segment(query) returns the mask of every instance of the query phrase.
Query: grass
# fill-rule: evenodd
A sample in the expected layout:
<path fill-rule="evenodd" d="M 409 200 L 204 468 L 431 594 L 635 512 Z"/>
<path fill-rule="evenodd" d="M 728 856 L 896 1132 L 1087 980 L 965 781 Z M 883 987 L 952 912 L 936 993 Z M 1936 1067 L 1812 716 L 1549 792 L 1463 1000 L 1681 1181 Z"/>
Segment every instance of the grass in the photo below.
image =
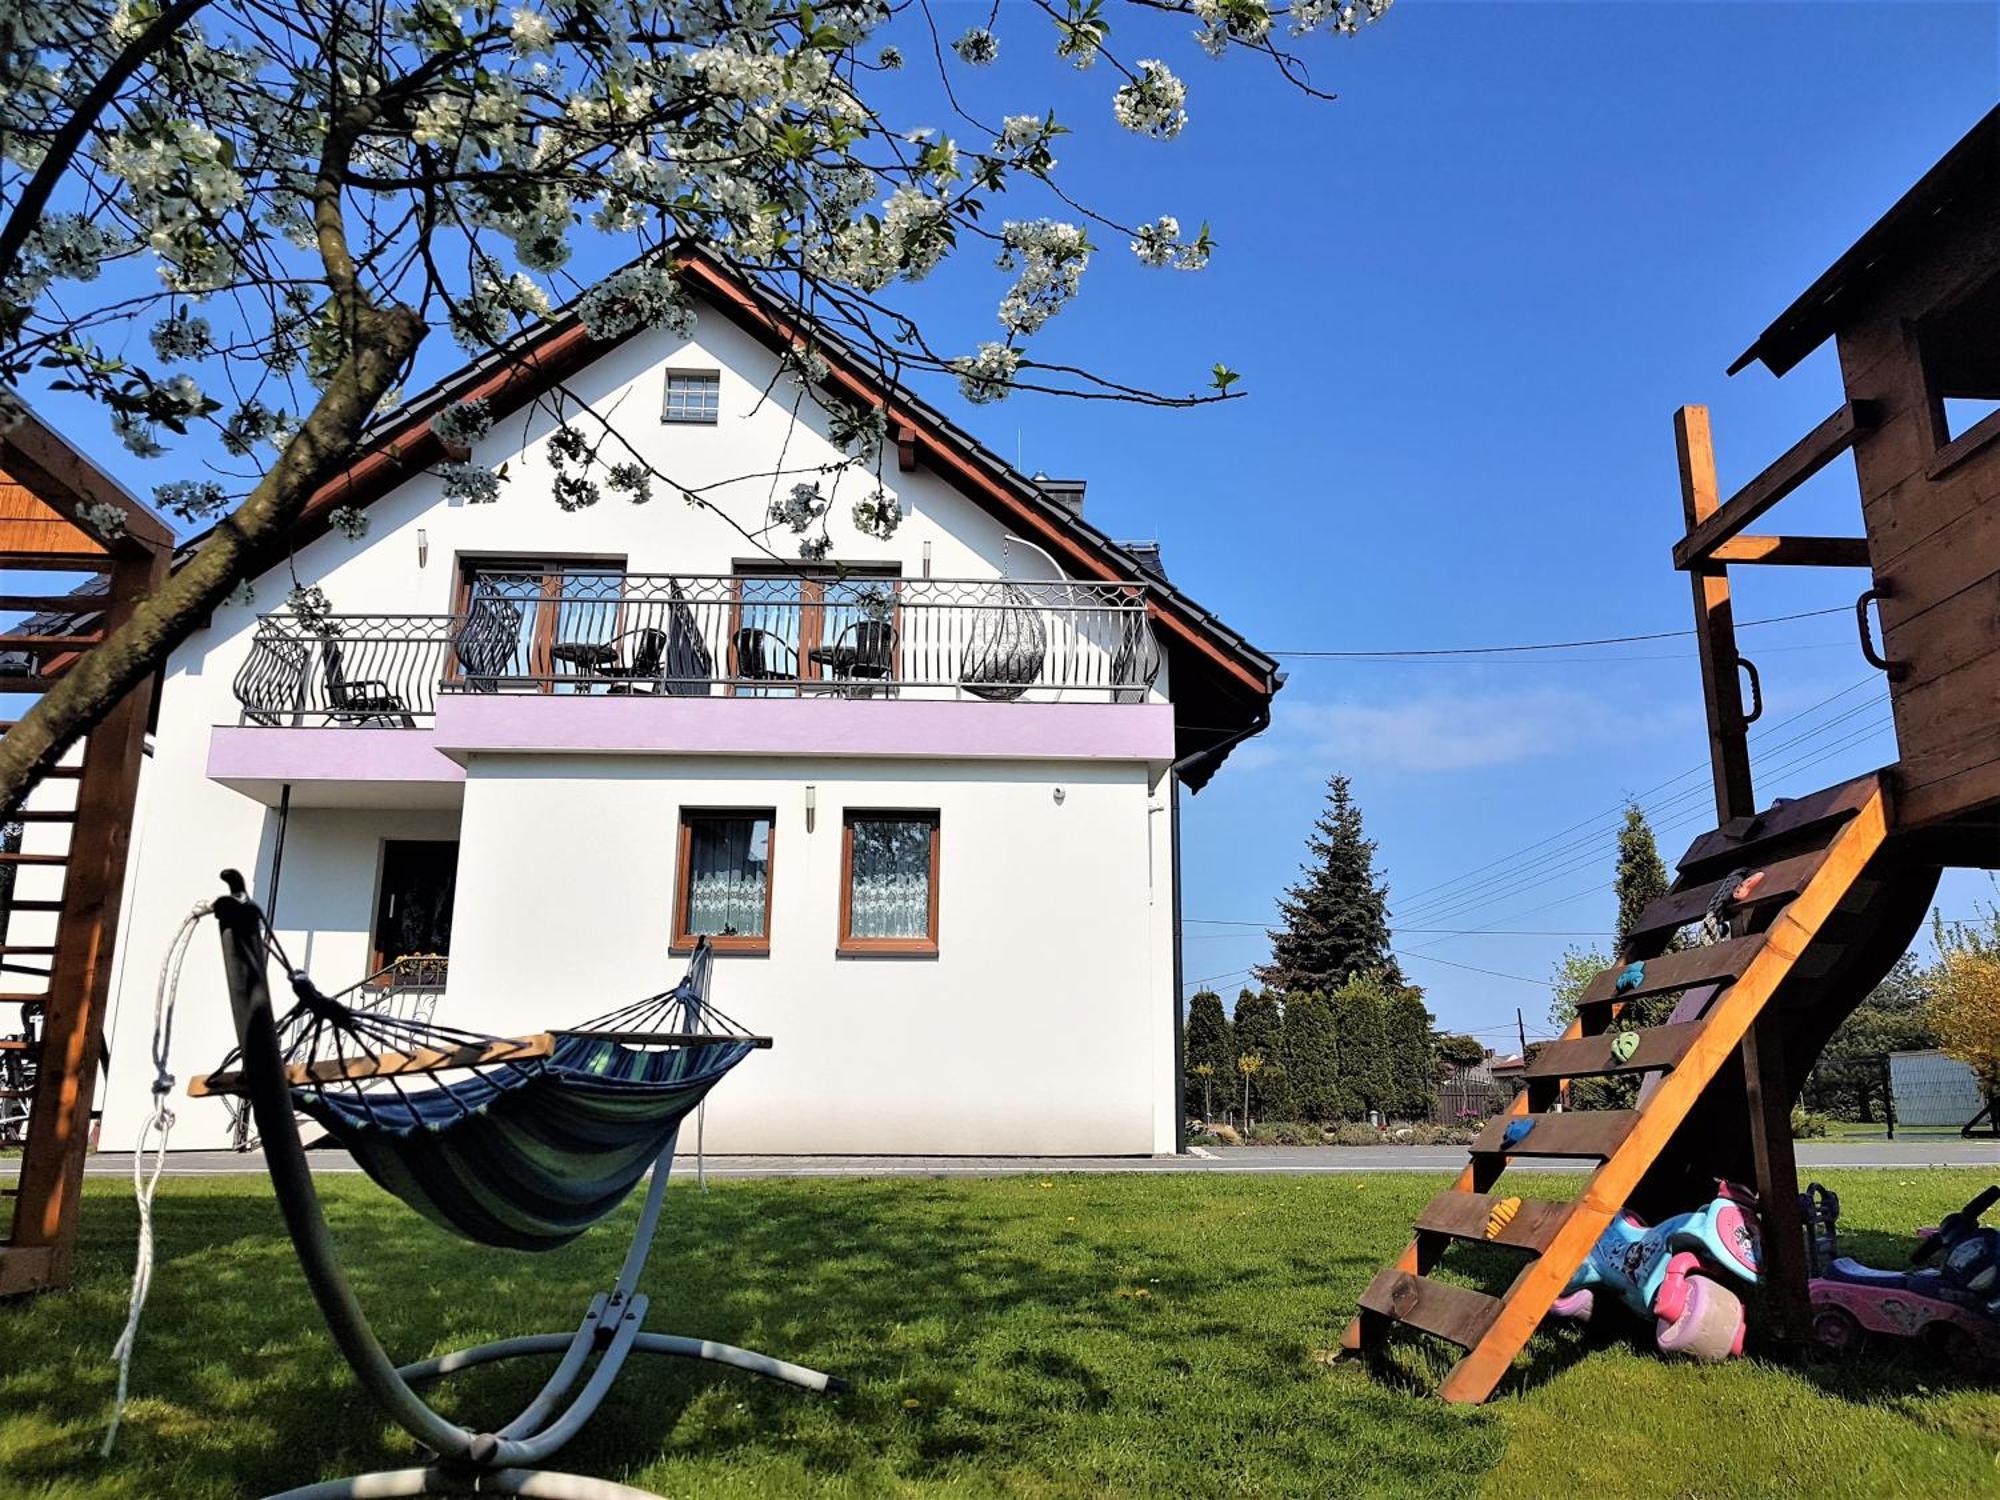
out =
<path fill-rule="evenodd" d="M 856 1389 L 837 1400 L 817 1399 L 718 1369 L 636 1360 L 596 1422 L 563 1455 L 564 1466 L 677 1496 L 1464 1495 L 1972 1495 L 2000 1488 L 2000 1390 L 1941 1386 L 1907 1357 L 1795 1370 L 1748 1360 L 1720 1367 L 1673 1366 L 1606 1332 L 1540 1334 L 1514 1390 L 1482 1410 L 1451 1409 L 1330 1356 L 1357 1291 L 1403 1244 L 1409 1219 L 1443 1179 L 1402 1173 L 1319 1177 L 1135 1175 L 936 1181 L 739 1182 L 675 1190 L 649 1278 L 650 1326 L 739 1342 L 847 1375 Z M 159 1199 L 160 1262 L 117 1456 L 95 1456 L 114 1381 L 107 1354 L 123 1318 L 135 1221 L 130 1192 L 92 1182 L 76 1291 L 0 1310 L 0 1494 L 15 1500 L 238 1497 L 410 1460 L 410 1445 L 360 1398 L 313 1312 L 261 1178 L 169 1179 Z M 608 1228 L 541 1258 L 482 1251 L 435 1232 L 360 1178 L 328 1181 L 327 1205 L 358 1291 L 400 1359 L 561 1324 L 614 1275 L 624 1236 Z M 1828 1173 L 1844 1202 L 1852 1252 L 1888 1264 L 1907 1250 L 1909 1226 L 1932 1222 L 1984 1185 L 1981 1173 Z M 543 1368 L 481 1371 L 440 1387 L 441 1398 L 463 1421 L 502 1421 L 533 1391 Z"/>

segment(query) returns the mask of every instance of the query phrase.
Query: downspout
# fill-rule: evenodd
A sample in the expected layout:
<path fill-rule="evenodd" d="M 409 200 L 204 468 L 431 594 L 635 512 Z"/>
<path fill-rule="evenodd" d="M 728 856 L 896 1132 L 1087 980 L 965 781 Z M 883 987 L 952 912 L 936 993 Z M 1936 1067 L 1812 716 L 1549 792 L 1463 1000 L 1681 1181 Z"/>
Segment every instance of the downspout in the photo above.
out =
<path fill-rule="evenodd" d="M 1173 887 L 1172 928 L 1172 994 L 1176 1154 L 1185 1155 L 1188 1151 L 1185 1073 L 1184 929 L 1181 848 L 1180 790 L 1183 771 L 1226 755 L 1235 745 L 1269 727 L 1271 720 L 1270 703 L 1267 698 L 1250 725 L 1216 744 L 1178 759 L 1168 768 L 1169 803 L 1172 826 L 1170 843 Z"/>

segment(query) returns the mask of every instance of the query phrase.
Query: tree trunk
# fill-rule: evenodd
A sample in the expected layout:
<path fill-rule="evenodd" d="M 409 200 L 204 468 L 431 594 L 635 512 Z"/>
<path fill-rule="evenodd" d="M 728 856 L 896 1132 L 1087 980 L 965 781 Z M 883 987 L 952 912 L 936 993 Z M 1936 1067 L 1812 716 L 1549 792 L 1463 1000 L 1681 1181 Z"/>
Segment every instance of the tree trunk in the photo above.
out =
<path fill-rule="evenodd" d="M 316 489 L 350 460 L 360 433 L 428 331 L 414 311 L 395 305 L 387 310 L 359 309 L 350 346 L 315 407 L 261 481 L 232 514 L 218 523 L 195 555 L 173 573 L 157 594 L 139 603 L 126 623 L 84 654 L 0 740 L 0 818 L 13 814 L 47 771 L 123 697 L 163 666 L 169 654 L 204 622 L 243 578 L 254 576 L 279 555 L 290 530 Z"/>

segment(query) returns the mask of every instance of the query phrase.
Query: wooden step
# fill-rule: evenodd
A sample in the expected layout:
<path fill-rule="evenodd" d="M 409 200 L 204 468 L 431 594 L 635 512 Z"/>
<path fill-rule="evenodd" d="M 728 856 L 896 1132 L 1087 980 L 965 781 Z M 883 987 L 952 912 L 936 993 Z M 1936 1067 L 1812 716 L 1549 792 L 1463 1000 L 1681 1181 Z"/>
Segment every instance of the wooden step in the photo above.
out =
<path fill-rule="evenodd" d="M 59 951 L 55 945 L 31 945 L 0 943 L 0 954 L 23 956 L 37 956 L 52 957 Z"/>
<path fill-rule="evenodd" d="M 1640 1120 L 1638 1110 L 1592 1110 L 1496 1117 L 1482 1130 L 1470 1149 L 1474 1155 L 1525 1157 L 1533 1156 L 1608 1160 Z M 1523 1119 L 1533 1122 L 1533 1129 L 1519 1143 L 1509 1146 L 1504 1138 L 1508 1127 Z"/>
<path fill-rule="evenodd" d="M 1477 1291 L 1445 1283 L 1390 1267 L 1380 1271 L 1360 1298 L 1360 1307 L 1467 1349 L 1476 1346 L 1501 1310 L 1500 1300 Z"/>
<path fill-rule="evenodd" d="M 61 912 L 65 905 L 64 901 L 53 899 L 32 899 L 14 898 L 4 903 L 6 910 L 17 913 L 24 912 Z"/>
<path fill-rule="evenodd" d="M 0 651 L 23 650 L 60 651 L 100 644 L 104 637 L 102 630 L 67 634 L 24 634 L 0 632 Z"/>
<path fill-rule="evenodd" d="M 39 1050 L 40 1043 L 36 1042 L 31 1042 L 18 1038 L 0 1039 L 0 1051 L 15 1051 L 26 1052 Z"/>
<path fill-rule="evenodd" d="M 91 615 L 103 613 L 110 602 L 108 594 L 101 591 L 62 594 L 0 593 L 0 612 L 26 611 L 38 614 Z"/>
<path fill-rule="evenodd" d="M 1735 820 L 1694 840 L 1676 866 L 1682 877 L 1718 878 L 1732 868 L 1759 863 L 1764 852 L 1809 834 L 1821 835 L 1821 843 L 1841 823 L 1858 811 L 1877 788 L 1879 777 L 1874 772 L 1835 787 L 1777 805 L 1750 819 Z"/>
<path fill-rule="evenodd" d="M 1648 940 L 1663 940 L 1675 931 L 1704 917 L 1712 898 L 1729 878 L 1727 874 L 1717 879 L 1678 888 L 1647 905 L 1626 941 L 1640 952 Z M 1754 871 L 1761 870 L 1765 878 L 1747 900 L 1729 909 L 1732 917 L 1789 900 L 1803 890 L 1827 858 L 1827 849 L 1819 848 L 1771 864 L 1746 866 Z"/>
<path fill-rule="evenodd" d="M 22 992 L 0 993 L 0 1004 L 21 1004 L 44 1003 L 49 999 L 47 991 L 40 992 Z"/>
<path fill-rule="evenodd" d="M 77 810 L 73 809 L 25 809 L 15 812 L 8 818 L 0 821 L 10 821 L 25 824 L 45 824 L 74 823 L 77 818 Z M 6 680 L 0 677 L 0 684 Z"/>
<path fill-rule="evenodd" d="M 0 851 L 0 864 L 8 864 L 40 866 L 66 865 L 70 860 L 70 856 L 67 852 L 61 853 L 31 853 Z"/>
<path fill-rule="evenodd" d="M 1522 1198 L 1512 1219 L 1490 1240 L 1485 1232 L 1494 1206 L 1510 1195 L 1448 1190 L 1435 1196 L 1415 1220 L 1416 1229 L 1475 1243 L 1487 1243 L 1541 1253 L 1572 1210 L 1569 1203 Z"/>
<path fill-rule="evenodd" d="M 1612 1042 L 1619 1033 L 1609 1031 L 1575 1039 L 1543 1043 L 1523 1072 L 1527 1080 L 1546 1080 L 1644 1072 L 1675 1067 L 1703 1029 L 1700 1021 L 1637 1029 L 1638 1045 L 1629 1058 L 1621 1061 L 1612 1053 Z"/>
<path fill-rule="evenodd" d="M 1662 955 L 1645 961 L 1643 979 L 1633 988 L 1620 994 L 1615 985 L 1625 966 L 1613 966 L 1594 976 L 1579 999 L 1579 1007 L 1620 1004 L 1707 984 L 1733 981 L 1743 973 L 1765 945 L 1764 935 L 1756 934 Z"/>

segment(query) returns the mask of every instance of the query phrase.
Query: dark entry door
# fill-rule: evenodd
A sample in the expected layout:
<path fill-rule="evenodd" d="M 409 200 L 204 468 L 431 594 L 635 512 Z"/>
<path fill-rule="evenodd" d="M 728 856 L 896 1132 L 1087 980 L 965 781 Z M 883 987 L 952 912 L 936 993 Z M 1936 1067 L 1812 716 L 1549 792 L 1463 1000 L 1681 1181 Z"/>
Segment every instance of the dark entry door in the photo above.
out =
<path fill-rule="evenodd" d="M 374 961 L 377 969 L 409 955 L 447 955 L 449 946 L 458 851 L 457 841 L 391 841 L 385 844 L 374 932 Z"/>

